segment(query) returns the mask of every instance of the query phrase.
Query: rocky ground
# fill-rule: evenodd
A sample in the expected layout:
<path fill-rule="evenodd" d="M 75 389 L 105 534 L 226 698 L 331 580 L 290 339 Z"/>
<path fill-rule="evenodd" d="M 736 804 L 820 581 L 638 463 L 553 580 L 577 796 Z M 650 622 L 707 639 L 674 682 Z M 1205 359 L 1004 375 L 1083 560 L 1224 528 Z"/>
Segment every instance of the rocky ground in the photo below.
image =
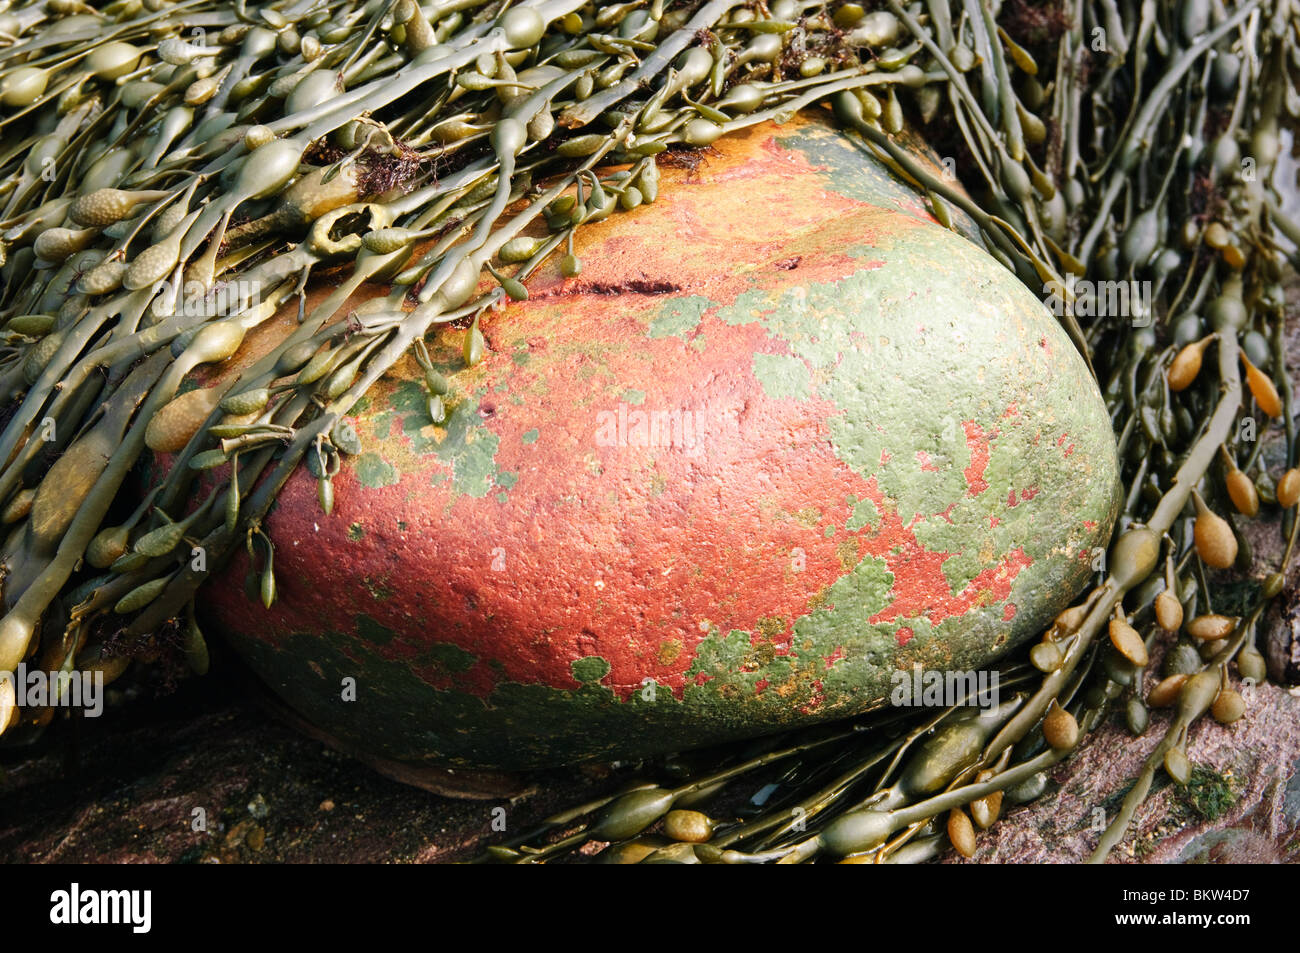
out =
<path fill-rule="evenodd" d="M 3 752 L 0 761 L 0 858 L 12 862 L 430 862 L 468 860 L 495 836 L 493 821 L 501 818 L 511 831 L 619 783 L 629 772 L 592 769 L 530 777 L 517 798 L 449 799 L 388 778 L 283 723 L 252 688 L 233 674 L 186 687 L 172 697 L 94 721 L 56 726 L 35 750 Z M 1112 855 L 1116 862 L 1287 862 L 1300 852 L 1300 697 L 1272 685 L 1247 692 L 1248 715 L 1230 728 L 1205 720 L 1195 730 L 1187 751 L 1196 767 L 1191 785 L 1181 790 L 1160 778 L 1137 819 L 1137 831 Z M 1079 754 L 1055 770 L 1047 795 L 1012 811 L 982 837 L 974 862 L 1070 862 L 1084 858 L 1096 841 L 1096 808 L 1112 813 L 1159 735 L 1161 717 L 1136 741 L 1117 723 L 1088 736 Z"/>
<path fill-rule="evenodd" d="M 466 859 L 491 832 L 491 807 L 511 802 L 449 799 L 389 779 L 282 723 L 256 694 L 232 675 L 202 686 L 190 685 L 161 703 L 139 705 L 117 717 L 56 727 L 35 751 L 7 751 L 0 760 L 0 858 L 13 862 L 417 862 Z M 595 780 L 580 774 L 537 781 L 526 814 L 537 814 L 582 797 Z"/>

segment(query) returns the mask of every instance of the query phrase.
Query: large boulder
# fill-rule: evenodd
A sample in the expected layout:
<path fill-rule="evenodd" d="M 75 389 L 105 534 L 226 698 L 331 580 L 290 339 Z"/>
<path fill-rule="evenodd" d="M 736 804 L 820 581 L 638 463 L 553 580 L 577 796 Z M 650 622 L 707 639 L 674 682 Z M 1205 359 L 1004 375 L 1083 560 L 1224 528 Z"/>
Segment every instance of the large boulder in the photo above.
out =
<path fill-rule="evenodd" d="M 1118 504 L 1117 464 L 1109 418 L 1087 368 L 1044 304 L 972 241 L 935 223 L 919 196 L 861 148 L 819 120 L 802 119 L 725 138 L 702 162 L 666 169 L 659 201 L 580 230 L 581 277 L 563 279 L 554 261 L 529 283 L 530 299 L 483 318 L 488 354 L 468 370 L 460 359 L 463 330 L 445 330 L 429 347 L 453 386 L 446 423 L 431 423 L 415 363 L 401 364 L 362 400 L 351 417 L 364 445 L 335 479 L 335 512 L 325 517 L 308 472 L 292 477 L 265 525 L 274 545 L 279 598 L 270 611 L 246 596 L 244 555 L 206 593 L 205 612 L 275 691 L 303 716 L 348 746 L 397 760 L 510 769 L 658 753 L 840 717 L 887 703 L 897 672 L 978 668 L 1039 631 L 1087 582 L 1093 547 L 1106 545 Z M 245 351 L 259 354 L 287 329 L 290 317 L 250 334 Z"/>

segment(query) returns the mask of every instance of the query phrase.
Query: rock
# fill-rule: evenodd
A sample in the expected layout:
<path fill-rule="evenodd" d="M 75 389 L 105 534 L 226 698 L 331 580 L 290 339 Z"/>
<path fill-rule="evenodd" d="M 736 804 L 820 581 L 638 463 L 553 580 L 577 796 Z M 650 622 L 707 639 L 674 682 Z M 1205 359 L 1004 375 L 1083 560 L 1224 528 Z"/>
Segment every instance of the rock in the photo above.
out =
<path fill-rule="evenodd" d="M 418 367 L 400 364 L 353 409 L 361 446 L 336 478 L 333 516 L 321 513 L 314 479 L 301 470 L 286 485 L 265 527 L 275 545 L 278 600 L 269 612 L 245 594 L 246 556 L 237 555 L 225 583 L 206 587 L 206 613 L 279 695 L 307 720 L 345 743 L 384 758 L 508 770 L 677 750 L 849 715 L 886 703 L 896 674 L 913 667 L 972 670 L 1038 632 L 1085 584 L 1093 547 L 1106 544 L 1119 501 L 1110 419 L 1081 358 L 1042 302 L 974 243 L 932 222 L 916 195 L 850 141 L 817 120 L 752 128 L 695 167 L 666 169 L 659 201 L 585 229 L 577 247 L 583 273 L 566 281 L 553 260 L 529 282 L 530 299 L 482 319 L 488 350 L 477 366 L 462 366 L 462 330 L 446 330 L 429 348 L 452 387 L 445 424 L 430 422 Z M 261 354 L 285 322 L 251 335 L 244 350 Z"/>
<path fill-rule="evenodd" d="M 1158 772 L 1150 795 L 1136 813 L 1131 830 L 1109 856 L 1109 863 L 1293 863 L 1300 845 L 1300 700 L 1274 685 L 1262 685 L 1246 692 L 1247 716 L 1228 727 L 1203 717 L 1191 730 L 1186 751 L 1194 769 L 1188 786 L 1175 785 L 1162 770 Z M 1088 735 L 1077 753 L 1054 769 L 1048 794 L 1026 806 L 1009 806 L 1000 821 L 981 835 L 973 863 L 1078 863 L 1087 859 L 1165 730 L 1172 714 L 1157 711 L 1147 732 L 1135 739 L 1115 717 Z M 959 863 L 962 859 L 950 850 L 944 860 Z"/>
<path fill-rule="evenodd" d="M 1264 645 L 1270 679 L 1285 685 L 1300 685 L 1300 589 L 1293 580 L 1284 590 L 1265 616 L 1264 625 Z"/>

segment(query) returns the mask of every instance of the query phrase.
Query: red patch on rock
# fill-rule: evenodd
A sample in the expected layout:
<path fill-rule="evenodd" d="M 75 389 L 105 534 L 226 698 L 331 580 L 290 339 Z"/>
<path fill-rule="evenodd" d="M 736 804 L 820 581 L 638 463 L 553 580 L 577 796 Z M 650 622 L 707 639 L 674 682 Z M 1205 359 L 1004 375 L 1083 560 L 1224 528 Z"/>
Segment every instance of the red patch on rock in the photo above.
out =
<path fill-rule="evenodd" d="M 970 463 L 963 472 L 968 485 L 967 496 L 976 496 L 989 488 L 983 476 L 989 462 L 991 451 L 989 440 L 995 433 L 986 432 L 976 421 L 962 421 L 970 454 Z"/>

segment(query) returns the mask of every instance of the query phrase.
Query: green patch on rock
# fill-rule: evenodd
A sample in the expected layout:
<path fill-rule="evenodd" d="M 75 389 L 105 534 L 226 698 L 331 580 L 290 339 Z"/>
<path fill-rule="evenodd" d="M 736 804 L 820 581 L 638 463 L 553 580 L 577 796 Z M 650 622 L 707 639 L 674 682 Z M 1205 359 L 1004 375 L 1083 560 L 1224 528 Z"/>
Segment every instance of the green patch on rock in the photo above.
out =
<path fill-rule="evenodd" d="M 375 489 L 393 485 L 399 482 L 400 475 L 396 469 L 376 452 L 370 451 L 357 457 L 354 466 L 358 480 L 367 488 Z"/>
<path fill-rule="evenodd" d="M 355 619 L 356 631 L 370 642 L 380 645 L 385 645 L 389 643 L 396 637 L 396 633 L 391 629 L 381 624 L 371 617 L 365 614 L 358 614 Z"/>
<path fill-rule="evenodd" d="M 581 683 L 598 683 L 610 673 L 611 666 L 605 659 L 597 656 L 589 656 L 573 661 L 569 667 L 575 680 Z"/>
<path fill-rule="evenodd" d="M 370 429 L 373 436 L 376 440 L 383 440 L 389 436 L 391 429 L 392 421 L 395 415 L 390 411 L 385 411 L 375 415 L 371 422 Z"/>
<path fill-rule="evenodd" d="M 389 403 L 392 410 L 403 415 L 415 413 L 423 415 L 426 423 L 431 422 L 427 416 L 427 392 L 421 382 L 416 380 L 404 380 L 394 389 L 389 398 Z"/>
<path fill-rule="evenodd" d="M 457 491 L 472 497 L 482 497 L 487 495 L 495 481 L 495 453 L 500 439 L 489 431 L 481 430 L 476 440 L 466 441 L 463 451 L 456 455 L 453 461 L 453 485 Z"/>
<path fill-rule="evenodd" d="M 864 162 L 860 146 L 853 140 L 828 128 L 803 128 L 795 135 L 775 137 L 781 148 L 802 153 L 824 178 L 831 190 L 845 197 L 889 208 L 893 201 L 906 198 L 915 199 L 915 192 L 897 180 L 882 163 Z"/>
<path fill-rule="evenodd" d="M 501 439 L 485 426 L 478 412 L 479 402 L 470 396 L 454 402 L 443 425 L 445 433 L 440 441 L 428 429 L 430 421 L 424 408 L 425 398 L 418 384 L 419 402 L 404 417 L 402 430 L 410 443 L 412 453 L 434 456 L 450 468 L 453 488 L 457 492 L 476 498 L 486 497 L 499 482 L 495 457 Z M 394 406 L 399 404 L 395 395 Z M 408 396 L 403 402 L 411 400 Z"/>
<path fill-rule="evenodd" d="M 856 532 L 866 527 L 876 524 L 880 518 L 879 512 L 874 502 L 868 498 L 852 502 L 852 513 L 846 524 L 846 529 L 851 532 Z"/>
<path fill-rule="evenodd" d="M 424 652 L 422 657 L 449 673 L 457 673 L 467 671 L 477 662 L 477 658 L 471 653 L 451 643 L 434 643 Z"/>
<path fill-rule="evenodd" d="M 897 177 L 882 163 L 864 160 L 864 147 L 857 138 L 828 127 L 806 127 L 793 135 L 776 138 L 776 142 L 783 148 L 802 153 L 813 167 L 817 168 L 830 190 L 840 195 L 884 208 L 918 206 L 920 202 L 915 190 Z M 978 232 L 973 222 L 964 212 L 949 205 L 949 211 L 957 230 L 969 240 L 978 241 Z"/>
<path fill-rule="evenodd" d="M 756 353 L 753 358 L 753 372 L 767 395 L 774 399 L 786 399 L 805 400 L 810 396 L 811 384 L 810 372 L 806 364 L 796 357 L 789 355 Z"/>
<path fill-rule="evenodd" d="M 829 653 L 835 646 L 855 642 L 869 628 L 868 620 L 887 606 L 894 579 L 882 558 L 868 556 L 862 559 L 852 571 L 842 576 L 827 589 L 822 607 L 798 619 L 794 626 L 794 643 L 807 639 L 816 647 Z"/>
<path fill-rule="evenodd" d="M 663 338 L 673 336 L 685 338 L 689 332 L 698 327 L 702 315 L 713 304 L 708 298 L 699 296 L 668 299 L 650 317 L 648 332 L 649 338 Z"/>

